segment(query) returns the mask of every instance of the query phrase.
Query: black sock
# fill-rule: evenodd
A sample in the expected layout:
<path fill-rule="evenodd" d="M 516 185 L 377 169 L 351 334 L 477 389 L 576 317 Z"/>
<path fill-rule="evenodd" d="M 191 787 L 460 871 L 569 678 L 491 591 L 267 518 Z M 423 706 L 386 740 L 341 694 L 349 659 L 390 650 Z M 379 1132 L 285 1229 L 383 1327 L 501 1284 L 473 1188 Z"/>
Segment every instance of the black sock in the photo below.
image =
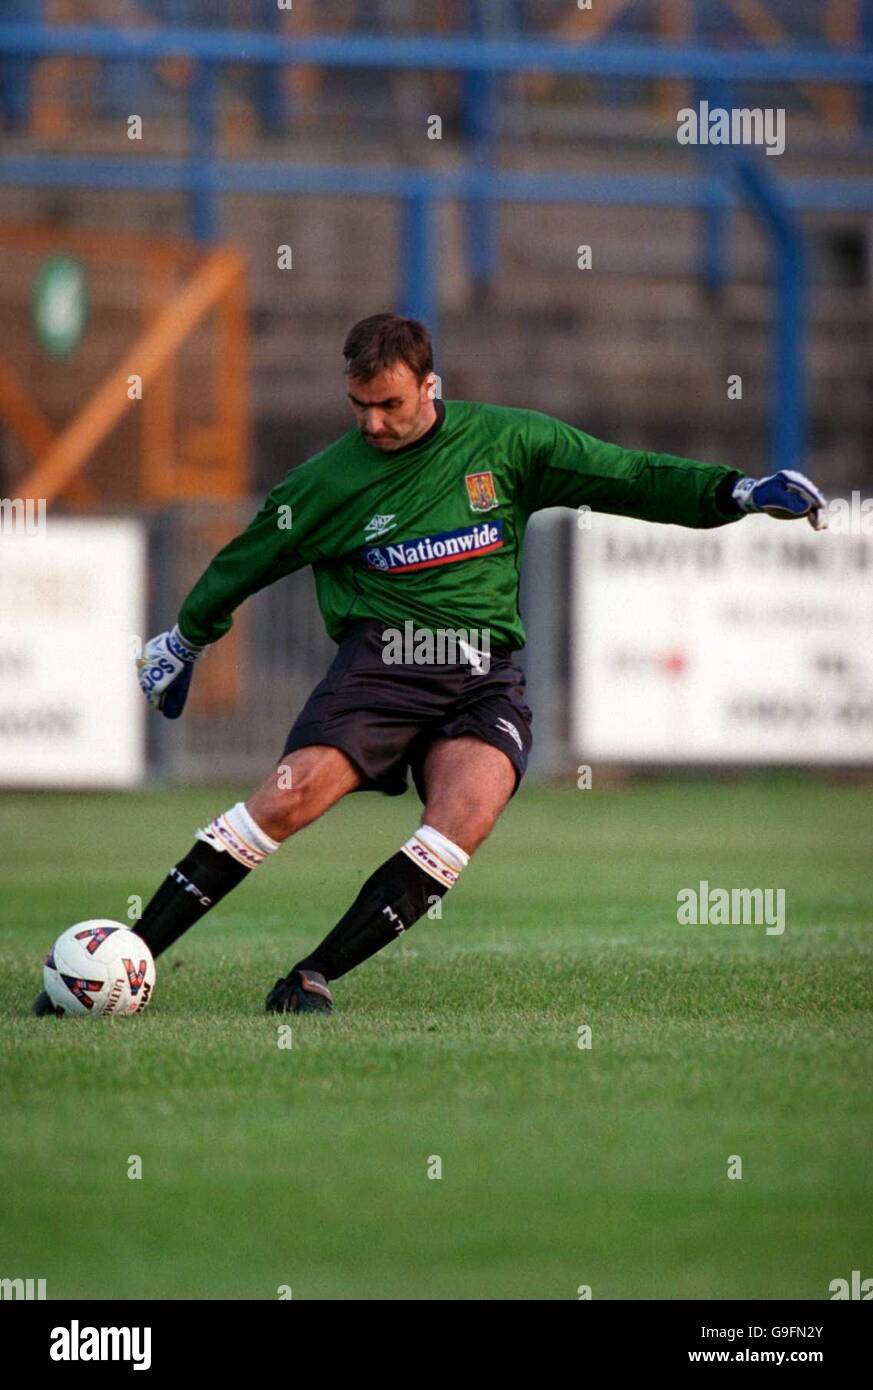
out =
<path fill-rule="evenodd" d="M 251 870 L 240 863 L 225 851 L 218 851 L 204 841 L 197 840 L 188 855 L 174 868 L 146 906 L 141 921 L 135 929 L 149 947 L 154 958 L 159 956 L 221 899 L 244 879 Z"/>
<path fill-rule="evenodd" d="M 448 890 L 448 885 L 439 882 L 421 868 L 402 851 L 398 851 L 365 882 L 351 907 L 323 941 L 304 959 L 293 968 L 318 971 L 328 980 L 336 979 L 354 968 L 393 940 L 426 912 L 434 897 L 442 897 Z"/>

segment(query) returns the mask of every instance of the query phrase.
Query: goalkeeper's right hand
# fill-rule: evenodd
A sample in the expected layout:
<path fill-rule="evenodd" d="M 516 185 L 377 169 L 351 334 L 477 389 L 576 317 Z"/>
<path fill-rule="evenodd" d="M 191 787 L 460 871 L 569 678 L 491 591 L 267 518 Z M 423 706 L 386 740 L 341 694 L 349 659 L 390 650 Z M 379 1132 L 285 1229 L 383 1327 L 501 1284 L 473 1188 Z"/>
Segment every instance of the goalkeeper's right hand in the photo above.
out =
<path fill-rule="evenodd" d="M 153 638 L 146 645 L 142 656 L 136 662 L 140 686 L 149 703 L 168 718 L 178 718 L 184 707 L 193 671 L 193 664 L 202 651 L 186 640 L 176 627 Z"/>

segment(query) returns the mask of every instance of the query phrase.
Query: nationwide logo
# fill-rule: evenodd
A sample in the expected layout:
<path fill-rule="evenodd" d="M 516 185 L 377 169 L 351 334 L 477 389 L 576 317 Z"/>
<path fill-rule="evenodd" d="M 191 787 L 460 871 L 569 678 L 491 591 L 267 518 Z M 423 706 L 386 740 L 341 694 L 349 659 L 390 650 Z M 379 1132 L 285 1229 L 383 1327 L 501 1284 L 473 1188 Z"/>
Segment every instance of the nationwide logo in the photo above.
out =
<path fill-rule="evenodd" d="M 376 514 L 365 527 L 365 540 L 369 542 L 393 529 L 396 524 L 396 514 Z"/>
<path fill-rule="evenodd" d="M 387 573 L 404 573 L 473 558 L 494 552 L 503 546 L 503 520 L 497 519 L 489 523 L 483 523 L 417 539 L 364 549 L 363 557 L 366 568 Z"/>

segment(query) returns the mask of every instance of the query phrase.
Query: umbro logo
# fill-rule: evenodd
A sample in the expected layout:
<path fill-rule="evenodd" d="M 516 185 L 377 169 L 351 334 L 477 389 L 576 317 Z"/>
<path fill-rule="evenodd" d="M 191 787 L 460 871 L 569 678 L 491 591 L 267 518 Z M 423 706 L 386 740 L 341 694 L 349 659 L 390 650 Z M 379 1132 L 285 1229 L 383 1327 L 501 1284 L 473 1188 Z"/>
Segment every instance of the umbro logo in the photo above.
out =
<path fill-rule="evenodd" d="M 396 522 L 396 514 L 377 514 L 365 525 L 365 540 L 370 541 L 379 537 L 394 529 Z"/>
<path fill-rule="evenodd" d="M 521 751 L 523 751 L 523 746 L 521 737 L 517 729 L 513 723 L 506 718 L 500 717 L 496 722 L 496 726 L 511 736 Z"/>

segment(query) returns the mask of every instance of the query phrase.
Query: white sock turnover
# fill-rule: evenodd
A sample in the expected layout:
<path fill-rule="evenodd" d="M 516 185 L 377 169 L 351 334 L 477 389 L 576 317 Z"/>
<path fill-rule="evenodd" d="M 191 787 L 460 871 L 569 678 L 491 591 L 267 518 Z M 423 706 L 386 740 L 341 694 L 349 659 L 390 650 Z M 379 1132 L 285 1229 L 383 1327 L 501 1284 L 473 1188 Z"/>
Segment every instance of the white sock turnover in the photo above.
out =
<path fill-rule="evenodd" d="M 447 837 L 431 826 L 423 825 L 401 848 L 403 852 L 440 883 L 450 887 L 456 882 L 462 870 L 469 861 L 469 855 Z"/>
<path fill-rule="evenodd" d="M 239 862 L 249 868 L 257 867 L 270 854 L 281 847 L 257 825 L 242 801 L 214 819 L 208 828 L 198 830 L 196 838 L 206 842 L 219 851 L 226 851 Z"/>

